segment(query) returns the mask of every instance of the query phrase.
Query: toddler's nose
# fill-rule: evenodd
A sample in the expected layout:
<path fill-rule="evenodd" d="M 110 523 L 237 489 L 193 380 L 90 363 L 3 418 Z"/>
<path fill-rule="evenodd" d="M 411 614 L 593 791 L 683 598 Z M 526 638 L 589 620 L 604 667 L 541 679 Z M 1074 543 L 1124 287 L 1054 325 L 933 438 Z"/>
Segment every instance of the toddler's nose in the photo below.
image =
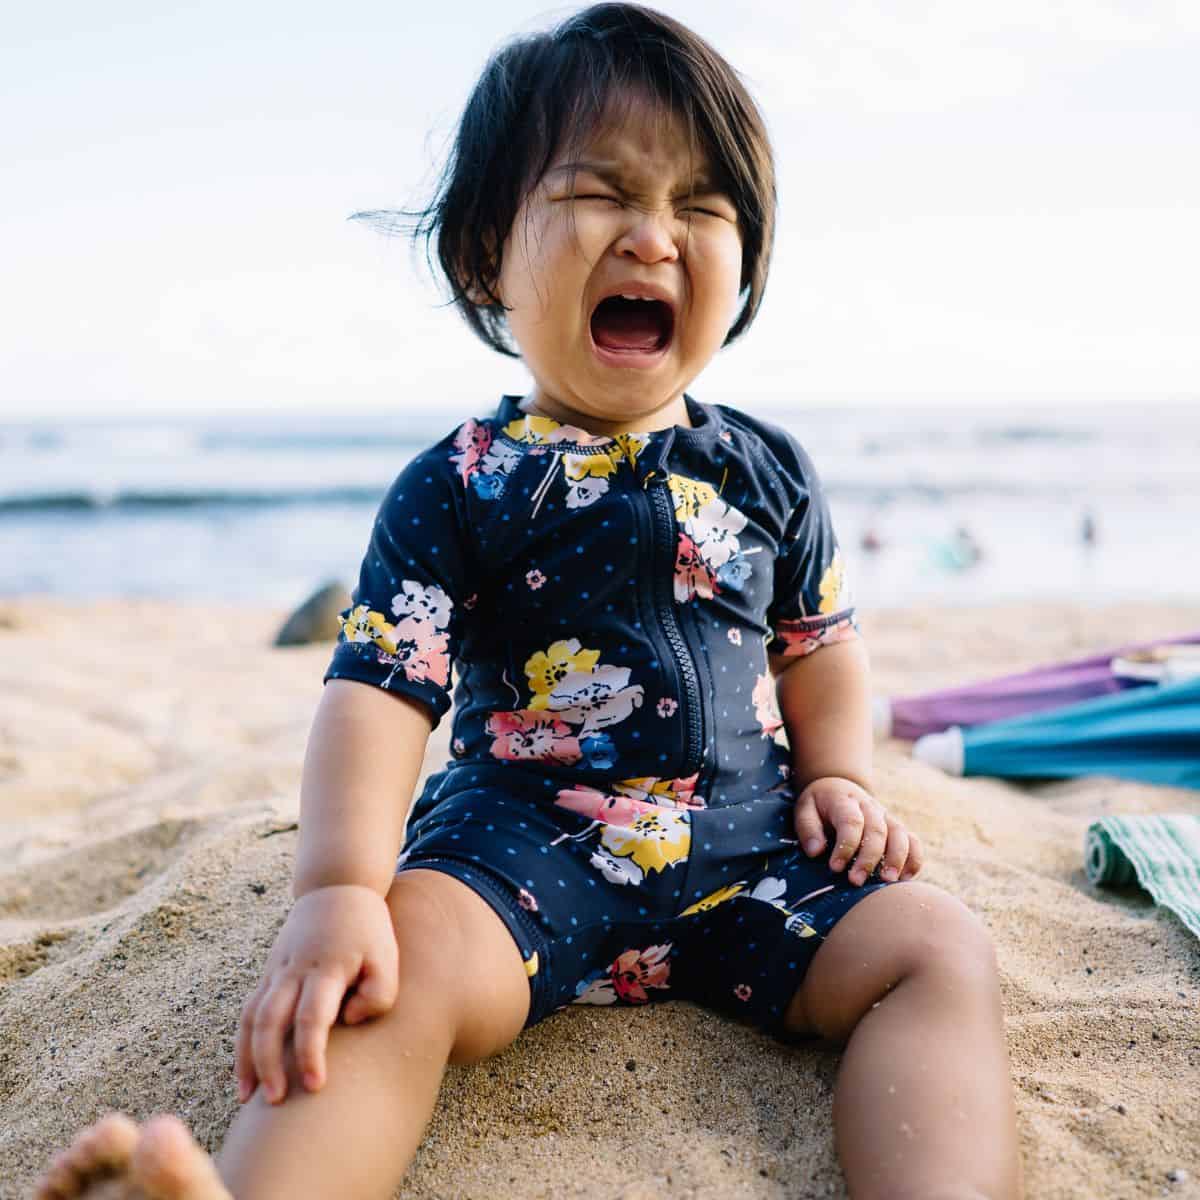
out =
<path fill-rule="evenodd" d="M 617 241 L 615 249 L 620 256 L 635 258 L 645 263 L 673 262 L 679 258 L 679 240 L 683 225 L 672 213 L 633 210 L 630 224 Z"/>

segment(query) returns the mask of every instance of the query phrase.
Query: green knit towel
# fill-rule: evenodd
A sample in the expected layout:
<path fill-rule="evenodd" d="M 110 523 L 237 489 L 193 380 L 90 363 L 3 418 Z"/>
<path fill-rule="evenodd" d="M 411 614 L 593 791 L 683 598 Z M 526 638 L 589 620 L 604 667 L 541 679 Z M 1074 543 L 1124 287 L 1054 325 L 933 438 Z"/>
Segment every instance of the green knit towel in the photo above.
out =
<path fill-rule="evenodd" d="M 1171 909 L 1196 936 L 1200 937 L 1200 816 L 1184 814 L 1112 816 L 1097 819 L 1088 828 L 1085 845 L 1085 870 L 1089 882 L 1100 885 L 1138 883 L 1161 905 Z"/>

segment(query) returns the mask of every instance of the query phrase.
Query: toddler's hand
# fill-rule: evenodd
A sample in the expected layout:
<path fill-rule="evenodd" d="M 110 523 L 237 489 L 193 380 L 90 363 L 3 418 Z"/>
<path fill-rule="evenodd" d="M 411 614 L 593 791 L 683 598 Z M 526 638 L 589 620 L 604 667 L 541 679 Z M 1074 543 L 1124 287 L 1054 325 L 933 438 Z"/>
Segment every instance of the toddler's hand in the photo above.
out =
<path fill-rule="evenodd" d="M 813 858 L 825 849 L 825 825 L 834 828 L 837 839 L 830 862 L 831 870 L 840 871 L 857 851 L 848 879 L 857 886 L 863 884 L 883 858 L 881 877 L 887 881 L 910 880 L 920 871 L 924 859 L 918 835 L 908 832 L 900 821 L 888 815 L 877 800 L 855 782 L 835 777 L 826 777 L 814 781 L 807 786 L 796 801 L 794 821 L 797 836 L 806 853 Z"/>
<path fill-rule="evenodd" d="M 325 1079 L 325 1053 L 330 1027 L 336 1022 L 346 990 L 355 988 L 342 1015 L 348 1025 L 385 1012 L 394 1004 L 398 988 L 398 950 L 389 907 L 379 892 L 365 886 L 343 885 L 318 888 L 297 899 L 269 954 L 261 982 L 243 1006 L 236 1047 L 236 1067 L 240 1103 L 249 1099 L 260 1081 L 269 1102 L 280 1103 L 287 1094 L 287 1079 L 283 1064 L 283 1046 L 289 1028 L 293 1030 L 295 1061 L 306 1089 L 318 1091 Z"/>

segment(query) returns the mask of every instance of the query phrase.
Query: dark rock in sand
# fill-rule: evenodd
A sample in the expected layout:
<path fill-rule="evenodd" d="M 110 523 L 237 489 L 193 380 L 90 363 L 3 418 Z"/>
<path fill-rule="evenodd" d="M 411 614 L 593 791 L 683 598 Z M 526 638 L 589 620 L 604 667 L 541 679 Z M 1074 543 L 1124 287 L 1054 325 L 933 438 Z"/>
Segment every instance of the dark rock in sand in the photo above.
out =
<path fill-rule="evenodd" d="M 339 614 L 352 605 L 351 597 L 347 589 L 337 582 L 329 582 L 322 586 L 301 604 L 287 619 L 276 636 L 274 644 L 278 646 L 331 642 L 337 638 Z"/>

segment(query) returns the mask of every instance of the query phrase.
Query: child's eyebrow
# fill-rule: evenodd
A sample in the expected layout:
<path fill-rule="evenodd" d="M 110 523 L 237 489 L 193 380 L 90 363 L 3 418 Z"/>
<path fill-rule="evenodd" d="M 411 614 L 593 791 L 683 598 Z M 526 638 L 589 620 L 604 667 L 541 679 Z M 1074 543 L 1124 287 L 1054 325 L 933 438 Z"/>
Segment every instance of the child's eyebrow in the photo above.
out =
<path fill-rule="evenodd" d="M 615 162 L 592 160 L 574 160 L 551 167 L 546 173 L 547 177 L 563 175 L 572 177 L 579 172 L 584 172 L 594 175 L 616 188 L 626 191 L 625 182 L 620 165 Z M 724 191 L 703 169 L 692 177 L 690 192 L 697 194 L 709 194 Z"/>

